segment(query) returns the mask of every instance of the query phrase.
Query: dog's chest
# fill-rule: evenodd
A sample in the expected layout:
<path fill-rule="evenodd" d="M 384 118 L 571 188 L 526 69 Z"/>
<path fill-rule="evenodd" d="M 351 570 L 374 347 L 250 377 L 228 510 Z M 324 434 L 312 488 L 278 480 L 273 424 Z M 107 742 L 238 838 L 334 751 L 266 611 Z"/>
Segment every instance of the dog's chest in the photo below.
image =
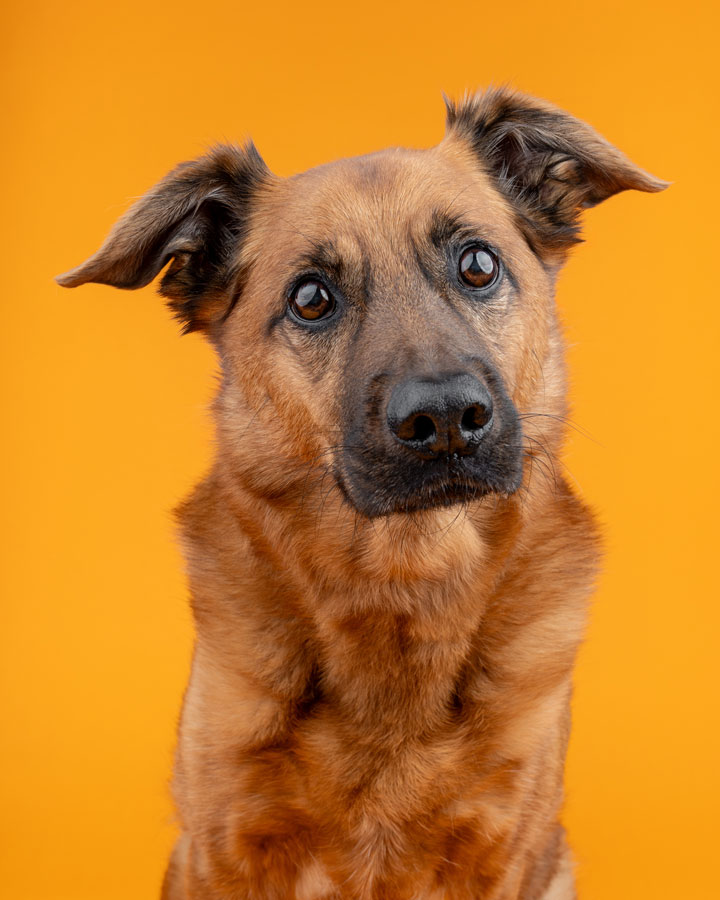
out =
<path fill-rule="evenodd" d="M 440 872 L 447 870 L 449 879 L 460 864 L 458 854 L 485 853 L 489 835 L 497 836 L 507 824 L 518 778 L 516 765 L 503 760 L 488 763 L 483 754 L 483 737 L 476 725 L 489 712 L 490 699 L 469 701 L 458 693 L 460 678 L 473 678 L 474 666 L 467 663 L 468 645 L 462 641 L 400 639 L 391 629 L 372 658 L 365 654 L 362 672 L 357 670 L 362 642 L 346 646 L 342 664 L 326 673 L 323 690 L 314 709 L 295 727 L 292 742 L 297 775 L 298 804 L 311 812 L 313 840 L 320 847 L 332 846 L 326 861 L 315 847 L 312 860 L 298 872 L 297 898 L 334 897 L 332 885 L 349 884 L 363 897 L 435 898 Z"/>
<path fill-rule="evenodd" d="M 484 758 L 481 735 L 472 736 L 466 724 L 453 720 L 458 711 L 450 712 L 444 725 L 423 731 L 405 741 L 361 738 L 330 711 L 298 730 L 296 749 L 300 770 L 298 805 L 310 812 L 308 833 L 312 856 L 298 869 L 297 900 L 331 897 L 393 898 L 397 900 L 432 900 L 455 895 L 443 892 L 454 884 L 458 872 L 469 872 L 478 858 L 492 859 L 492 846 L 498 846 L 514 826 L 523 776 L 516 761 L 489 762 Z M 349 893 L 336 893 L 342 885 Z"/>
<path fill-rule="evenodd" d="M 503 594 L 482 595 L 482 584 L 491 581 L 486 569 L 481 580 L 449 582 L 444 598 L 419 598 L 410 614 L 375 609 L 350 616 L 327 597 L 304 620 L 286 620 L 275 656 L 261 659 L 263 678 L 228 678 L 221 698 L 207 667 L 198 665 L 194 674 L 198 686 L 204 678 L 206 690 L 191 690 L 186 703 L 184 788 L 196 798 L 191 814 L 206 847 L 215 847 L 221 879 L 230 878 L 239 865 L 251 872 L 272 870 L 283 883 L 279 896 L 341 900 L 453 900 L 466 897 L 525 896 L 505 887 L 511 871 L 509 852 L 524 855 L 518 844 L 536 845 L 554 826 L 560 799 L 568 679 L 577 638 L 572 605 L 555 591 L 537 590 L 537 566 L 503 587 Z M 217 814 L 201 822 L 196 811 L 208 808 L 210 794 Z M 220 841 L 207 830 L 211 821 L 223 821 Z M 244 645 L 244 660 L 253 659 L 254 643 Z M 281 695 L 270 692 L 269 685 L 288 685 Z M 217 736 L 212 747 L 206 744 L 208 734 Z M 222 779 L 213 775 L 224 765 Z"/>

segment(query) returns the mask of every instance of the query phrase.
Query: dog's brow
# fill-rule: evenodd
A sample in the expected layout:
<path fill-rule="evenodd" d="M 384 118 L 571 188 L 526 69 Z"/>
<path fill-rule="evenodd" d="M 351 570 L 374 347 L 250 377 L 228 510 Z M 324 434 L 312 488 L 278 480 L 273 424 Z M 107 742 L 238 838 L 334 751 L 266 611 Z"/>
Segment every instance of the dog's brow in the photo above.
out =
<path fill-rule="evenodd" d="M 351 257 L 342 254 L 333 241 L 311 240 L 311 247 L 295 259 L 296 270 L 312 270 L 328 274 L 338 285 L 342 285 L 359 297 L 366 298 L 371 294 L 373 280 L 372 269 L 367 253 L 363 251 L 360 240 Z"/>
<path fill-rule="evenodd" d="M 473 233 L 478 230 L 467 223 L 462 222 L 457 216 L 441 210 L 435 210 L 432 214 L 430 219 L 429 240 L 437 247 L 441 247 L 453 238 L 457 238 L 458 235 L 464 233 Z"/>
<path fill-rule="evenodd" d="M 299 256 L 297 260 L 298 267 L 314 268 L 326 271 L 337 277 L 341 276 L 347 265 L 335 246 L 331 241 L 313 241 L 310 249 Z"/>

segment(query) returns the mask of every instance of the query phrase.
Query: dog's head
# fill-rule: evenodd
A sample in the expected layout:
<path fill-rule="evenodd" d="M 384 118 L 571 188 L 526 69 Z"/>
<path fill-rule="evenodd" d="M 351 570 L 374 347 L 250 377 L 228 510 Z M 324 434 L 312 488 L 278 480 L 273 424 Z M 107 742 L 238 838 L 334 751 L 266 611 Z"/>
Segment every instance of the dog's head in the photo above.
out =
<path fill-rule="evenodd" d="M 237 469 L 266 495 L 291 489 L 303 472 L 333 472 L 334 484 L 355 509 L 368 516 L 425 509 L 516 490 L 522 481 L 524 458 L 534 450 L 520 421 L 528 415 L 551 418 L 564 413 L 562 345 L 553 309 L 554 276 L 577 237 L 579 212 L 626 188 L 657 192 L 666 185 L 638 168 L 583 123 L 547 104 L 500 88 L 449 106 L 447 136 L 436 148 L 418 151 L 396 149 L 326 165 L 285 180 L 271 175 L 253 148 L 222 147 L 174 170 L 120 220 L 97 255 L 57 280 L 68 287 L 92 281 L 129 289 L 146 285 L 170 262 L 160 288 L 188 330 L 204 330 L 219 348 L 224 378 L 218 417 L 222 441 L 248 464 Z"/>

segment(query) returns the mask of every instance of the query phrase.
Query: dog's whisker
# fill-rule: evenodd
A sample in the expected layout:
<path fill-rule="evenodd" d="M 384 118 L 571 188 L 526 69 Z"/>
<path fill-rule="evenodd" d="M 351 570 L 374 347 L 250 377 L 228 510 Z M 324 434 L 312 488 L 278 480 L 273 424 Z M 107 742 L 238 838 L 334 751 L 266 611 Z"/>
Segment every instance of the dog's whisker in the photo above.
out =
<path fill-rule="evenodd" d="M 585 429 L 564 415 L 544 412 L 528 412 L 520 415 L 520 420 L 536 418 L 546 418 L 563 423 L 580 435 L 586 438 L 599 446 L 603 445 L 598 441 Z"/>

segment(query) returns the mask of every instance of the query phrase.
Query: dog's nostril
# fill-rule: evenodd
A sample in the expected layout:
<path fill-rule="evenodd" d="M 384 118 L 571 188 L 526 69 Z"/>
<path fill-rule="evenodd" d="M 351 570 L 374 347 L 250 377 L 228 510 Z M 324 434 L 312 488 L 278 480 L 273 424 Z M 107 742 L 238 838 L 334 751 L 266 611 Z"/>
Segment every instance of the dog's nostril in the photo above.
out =
<path fill-rule="evenodd" d="M 410 439 L 415 441 L 424 442 L 435 436 L 436 430 L 433 420 L 428 415 L 417 415 L 412 424 L 412 434 Z"/>
<path fill-rule="evenodd" d="M 410 378 L 395 385 L 388 400 L 387 425 L 393 437 L 423 459 L 438 458 L 442 456 L 468 456 L 474 454 L 489 429 L 488 425 L 493 417 L 493 403 L 488 390 L 476 377 L 465 373 L 442 376 Z"/>
<path fill-rule="evenodd" d="M 461 427 L 464 431 L 471 432 L 481 430 L 488 422 L 491 416 L 489 409 L 485 405 L 477 403 L 467 408 L 463 414 L 461 421 Z"/>

